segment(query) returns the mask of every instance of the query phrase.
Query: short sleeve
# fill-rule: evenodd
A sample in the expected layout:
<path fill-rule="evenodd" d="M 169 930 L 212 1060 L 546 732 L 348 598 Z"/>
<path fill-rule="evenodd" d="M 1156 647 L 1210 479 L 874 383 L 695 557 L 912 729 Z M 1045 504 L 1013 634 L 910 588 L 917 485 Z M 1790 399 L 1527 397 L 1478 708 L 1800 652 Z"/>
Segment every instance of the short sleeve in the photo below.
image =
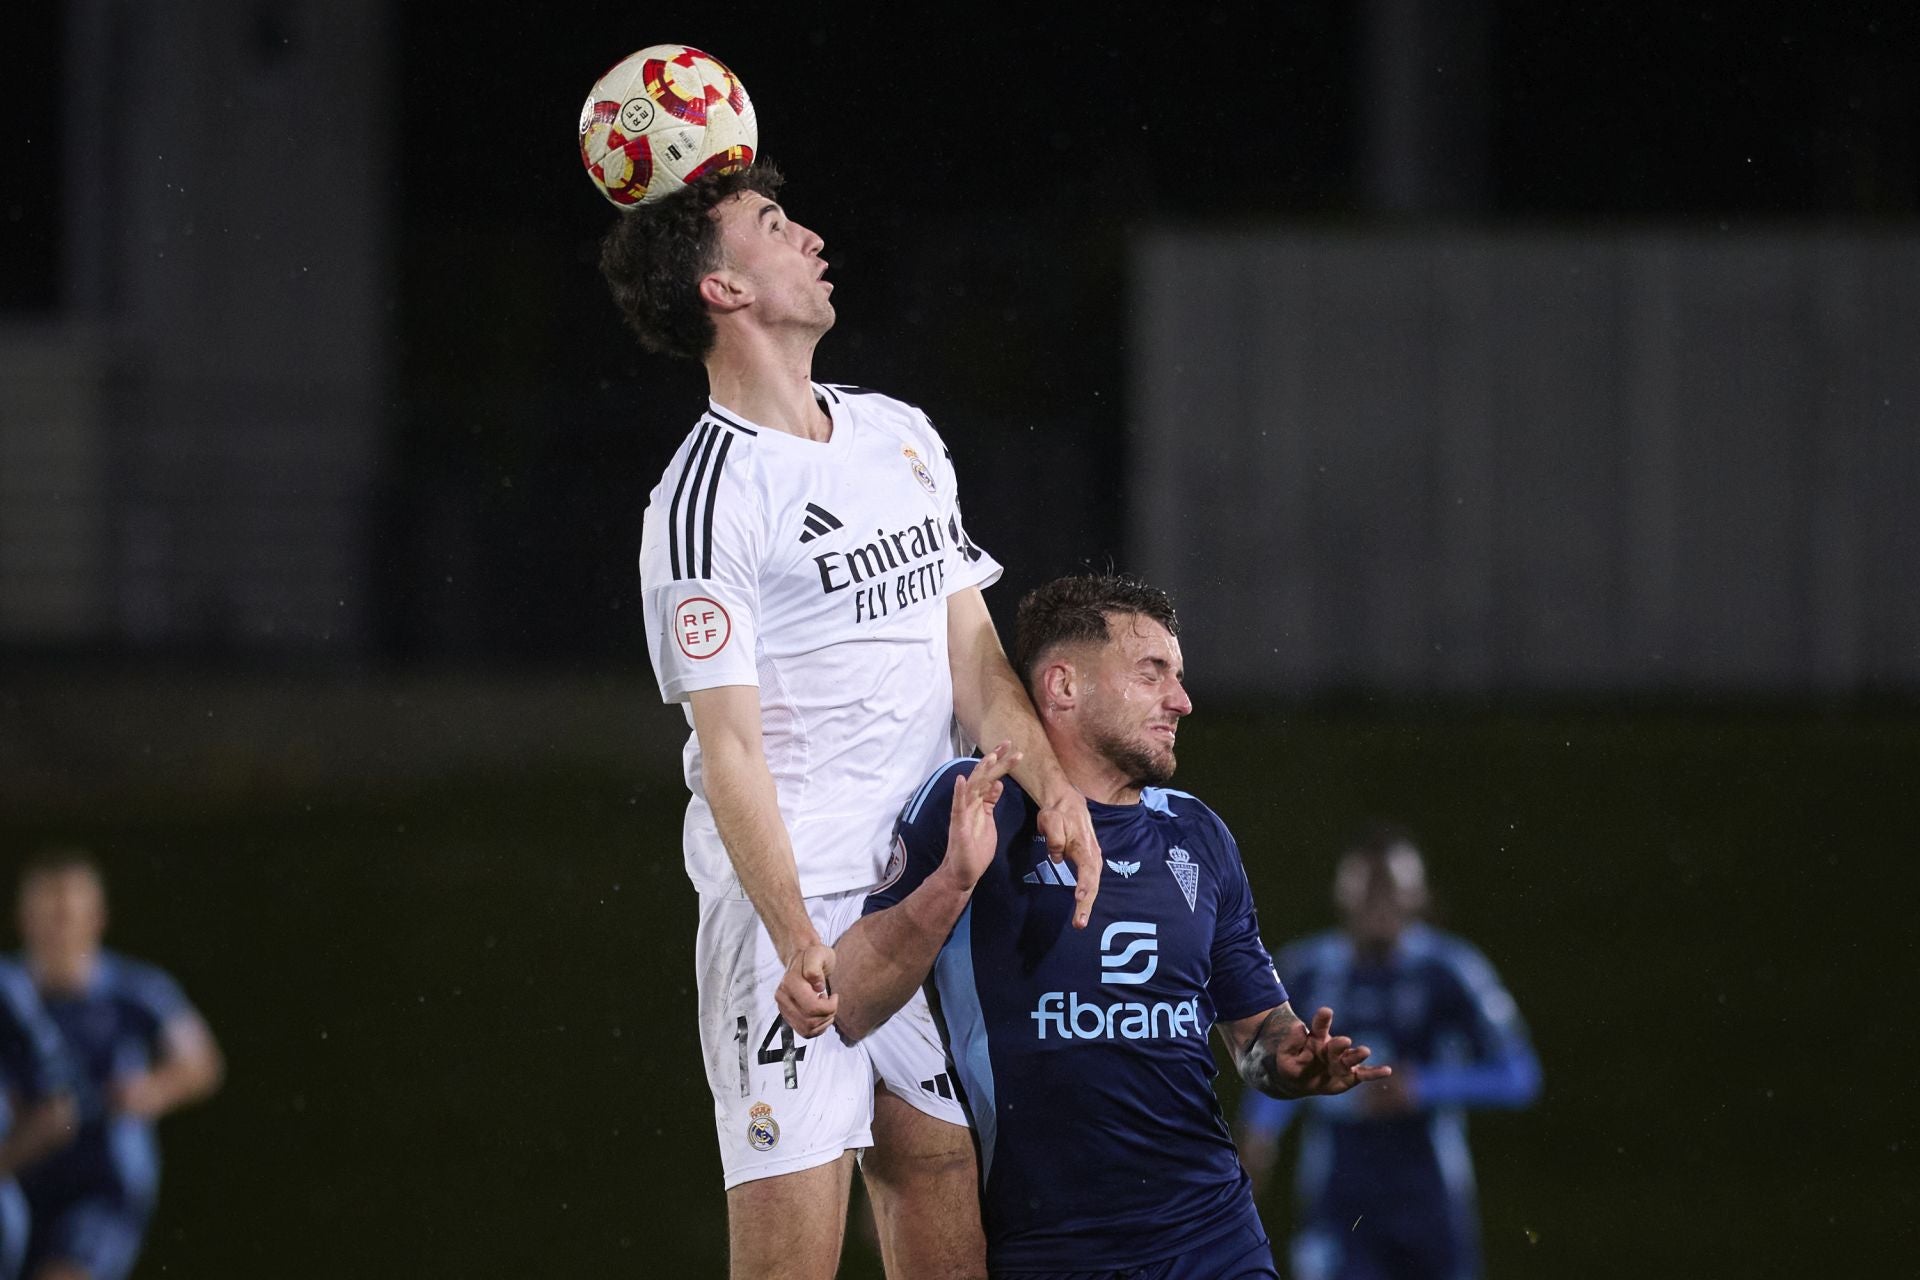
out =
<path fill-rule="evenodd" d="M 926 419 L 926 426 L 936 457 L 935 467 L 939 480 L 953 554 L 946 580 L 947 595 L 972 587 L 986 587 L 998 580 L 1003 572 L 1002 566 L 972 540 L 961 512 L 958 477 L 949 450 L 930 421 Z"/>
<path fill-rule="evenodd" d="M 146 965 L 130 965 L 123 977 L 124 995 L 139 1007 L 157 1030 L 186 1017 L 198 1017 L 197 1013 L 175 980 L 159 969 Z"/>
<path fill-rule="evenodd" d="M 709 424 L 687 453 L 670 468 L 647 511 L 643 529 L 641 564 L 643 607 L 650 657 L 665 702 L 683 702 L 696 690 L 733 685 L 758 686 L 756 618 L 759 606 L 759 571 L 764 551 L 762 518 L 741 458 L 733 457 L 734 431 Z"/>
<path fill-rule="evenodd" d="M 896 821 L 893 848 L 880 885 L 869 894 L 863 906 L 863 915 L 886 909 L 904 900 L 939 866 L 945 855 L 955 782 L 958 777 L 969 775 L 978 760 L 967 758 L 949 762 L 934 773 L 907 802 Z"/>
<path fill-rule="evenodd" d="M 1440 957 L 1464 1007 L 1455 1020 L 1465 1041 L 1466 1059 L 1444 1045 L 1436 1060 L 1422 1065 L 1417 1080 L 1417 1096 L 1425 1106 L 1527 1106 L 1539 1093 L 1542 1072 L 1516 1005 L 1487 960 L 1478 951 L 1459 939 L 1447 938 L 1440 947 Z"/>
<path fill-rule="evenodd" d="M 1455 985 L 1466 1013 L 1464 1020 L 1476 1057 L 1493 1057 L 1515 1052 L 1528 1052 L 1528 1034 L 1516 1003 L 1499 978 L 1491 963 L 1475 947 L 1451 937 L 1442 953 L 1446 969 Z"/>
<path fill-rule="evenodd" d="M 1233 1021 L 1277 1007 L 1288 1000 L 1286 989 L 1278 976 L 1272 959 L 1261 939 L 1252 894 L 1237 845 L 1223 823 L 1219 827 L 1225 855 L 1221 875 L 1208 989 L 1218 1021 Z"/>

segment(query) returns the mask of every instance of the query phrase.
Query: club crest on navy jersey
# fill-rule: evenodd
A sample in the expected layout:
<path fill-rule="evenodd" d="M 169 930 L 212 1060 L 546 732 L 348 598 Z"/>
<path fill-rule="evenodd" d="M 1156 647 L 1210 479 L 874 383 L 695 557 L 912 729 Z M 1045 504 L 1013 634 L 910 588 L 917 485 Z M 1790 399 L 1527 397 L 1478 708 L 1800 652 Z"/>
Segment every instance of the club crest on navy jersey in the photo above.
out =
<path fill-rule="evenodd" d="M 749 1110 L 750 1119 L 747 1128 L 748 1141 L 755 1150 L 763 1152 L 772 1150 L 777 1144 L 780 1134 L 780 1127 L 772 1117 L 772 1108 L 763 1102 L 756 1102 Z"/>
<path fill-rule="evenodd" d="M 936 493 L 936 485 L 931 473 L 912 446 L 902 446 L 902 454 L 908 461 L 915 477 L 929 495 Z"/>
<path fill-rule="evenodd" d="M 1167 853 L 1167 865 L 1179 886 L 1191 910 L 1197 910 L 1197 895 L 1199 879 L 1199 866 L 1191 861 L 1188 851 L 1178 847 L 1171 847 Z"/>
<path fill-rule="evenodd" d="M 883 870 L 881 880 L 871 892 L 880 892 L 891 887 L 898 882 L 905 869 L 907 862 L 907 850 L 903 839 L 896 834 L 890 853 L 888 862 Z"/>

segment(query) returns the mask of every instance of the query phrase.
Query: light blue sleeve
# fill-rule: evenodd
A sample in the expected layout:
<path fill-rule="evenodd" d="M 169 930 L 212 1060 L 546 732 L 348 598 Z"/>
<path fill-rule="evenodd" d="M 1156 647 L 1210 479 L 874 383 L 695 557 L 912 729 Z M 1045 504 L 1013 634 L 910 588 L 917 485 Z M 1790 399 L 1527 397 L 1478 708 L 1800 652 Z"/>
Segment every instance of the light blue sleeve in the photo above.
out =
<path fill-rule="evenodd" d="M 186 1017 L 198 1017 L 197 1013 L 176 981 L 169 975 L 155 966 L 123 959 L 117 981 L 122 994 L 140 1008 L 151 1022 L 152 1031 L 156 1035 L 168 1025 Z"/>
<path fill-rule="evenodd" d="M 1474 1055 L 1466 1062 L 1438 1062 L 1422 1067 L 1417 1078 L 1418 1100 L 1425 1106 L 1501 1107 L 1518 1108 L 1532 1104 L 1541 1090 L 1541 1067 L 1515 1003 L 1484 956 L 1465 942 L 1452 939 L 1443 952 L 1444 962 L 1459 987 L 1469 1025 L 1467 1031 Z"/>
<path fill-rule="evenodd" d="M 1291 1123 L 1300 1105 L 1299 1101 L 1278 1099 L 1254 1089 L 1244 1090 L 1235 1128 L 1249 1140 L 1270 1146 L 1278 1143 Z"/>

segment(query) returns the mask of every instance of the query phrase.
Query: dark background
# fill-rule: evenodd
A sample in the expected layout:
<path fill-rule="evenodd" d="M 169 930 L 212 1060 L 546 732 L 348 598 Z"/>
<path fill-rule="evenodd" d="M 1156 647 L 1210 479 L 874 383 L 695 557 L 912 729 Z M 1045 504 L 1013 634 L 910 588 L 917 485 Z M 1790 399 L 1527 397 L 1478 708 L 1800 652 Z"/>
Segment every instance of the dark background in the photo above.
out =
<path fill-rule="evenodd" d="M 851 6 L 706 16 L 377 3 L 366 81 L 385 95 L 371 165 L 384 241 L 363 626 L 348 639 L 245 633 L 215 608 L 158 637 L 116 624 L 0 639 L 0 853 L 16 858 L 48 839 L 89 841 L 110 868 L 119 946 L 172 968 L 205 1010 L 233 1060 L 226 1093 L 165 1127 L 169 1178 L 141 1275 L 723 1275 L 723 1199 L 691 1024 L 692 892 L 678 866 L 677 722 L 649 685 L 633 567 L 645 493 L 701 404 L 703 379 L 635 351 L 596 278 L 594 242 L 615 215 L 580 177 L 572 123 L 595 74 L 640 44 L 685 40 L 725 58 L 750 88 L 793 215 L 825 236 L 841 316 L 815 371 L 923 404 L 954 446 L 977 535 L 1010 569 L 989 599 L 1003 619 L 1025 584 L 1127 556 L 1128 243 L 1148 227 L 1233 226 L 1756 229 L 1843 225 L 1910 237 L 1920 205 L 1920 27 L 1903 6 L 1559 5 L 1298 5 L 877 15 Z M 1199 671 L 1181 783 L 1208 797 L 1241 838 L 1271 943 L 1329 923 L 1327 889 L 1340 838 L 1369 815 L 1400 817 L 1424 836 L 1445 919 L 1490 953 L 1532 1025 L 1548 1081 L 1539 1107 L 1474 1122 L 1493 1275 L 1903 1274 L 1914 1251 L 1916 1122 L 1899 993 L 1914 968 L 1912 822 L 1920 733 L 1910 691 L 1416 696 L 1360 685 L 1286 700 L 1227 698 Z M 0 288 L 14 332 L 79 315 L 60 264 L 87 227 L 61 174 L 79 156 L 68 36 L 78 6 L 33 2 L 11 25 L 4 49 Z M 1436 171 L 1395 189 L 1374 170 L 1382 27 L 1420 17 L 1436 71 L 1419 79 Z M 227 18 L 263 71 L 336 48 L 326 5 L 158 5 L 155 21 Z M 325 209 L 330 175 L 264 166 Z M 320 109 L 284 123 L 290 153 L 328 127 Z M 107 86 L 95 98 L 121 138 L 141 135 Z M 17 456 L 0 462 L 8 502 L 34 483 Z M 1280 1193 L 1264 1206 L 1278 1241 L 1288 1212 Z"/>

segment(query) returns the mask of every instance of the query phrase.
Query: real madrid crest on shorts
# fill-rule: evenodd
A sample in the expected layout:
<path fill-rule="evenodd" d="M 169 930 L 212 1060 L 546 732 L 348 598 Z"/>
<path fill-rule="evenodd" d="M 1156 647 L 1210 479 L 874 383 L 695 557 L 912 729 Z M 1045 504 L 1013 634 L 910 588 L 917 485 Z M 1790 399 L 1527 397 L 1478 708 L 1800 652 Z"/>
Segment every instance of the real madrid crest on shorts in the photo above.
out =
<path fill-rule="evenodd" d="M 763 1102 L 756 1102 L 749 1110 L 750 1119 L 747 1128 L 748 1141 L 755 1150 L 764 1152 L 772 1150 L 777 1144 L 780 1134 L 779 1124 L 772 1117 L 773 1108 Z"/>
<path fill-rule="evenodd" d="M 1171 847 L 1167 853 L 1167 865 L 1177 882 L 1191 910 L 1197 910 L 1196 902 L 1199 877 L 1199 866 L 1191 861 L 1188 851 L 1178 847 Z"/>
<path fill-rule="evenodd" d="M 902 453 L 909 463 L 915 477 L 926 491 L 930 494 L 937 492 L 935 482 L 929 470 L 912 447 L 903 445 Z"/>

